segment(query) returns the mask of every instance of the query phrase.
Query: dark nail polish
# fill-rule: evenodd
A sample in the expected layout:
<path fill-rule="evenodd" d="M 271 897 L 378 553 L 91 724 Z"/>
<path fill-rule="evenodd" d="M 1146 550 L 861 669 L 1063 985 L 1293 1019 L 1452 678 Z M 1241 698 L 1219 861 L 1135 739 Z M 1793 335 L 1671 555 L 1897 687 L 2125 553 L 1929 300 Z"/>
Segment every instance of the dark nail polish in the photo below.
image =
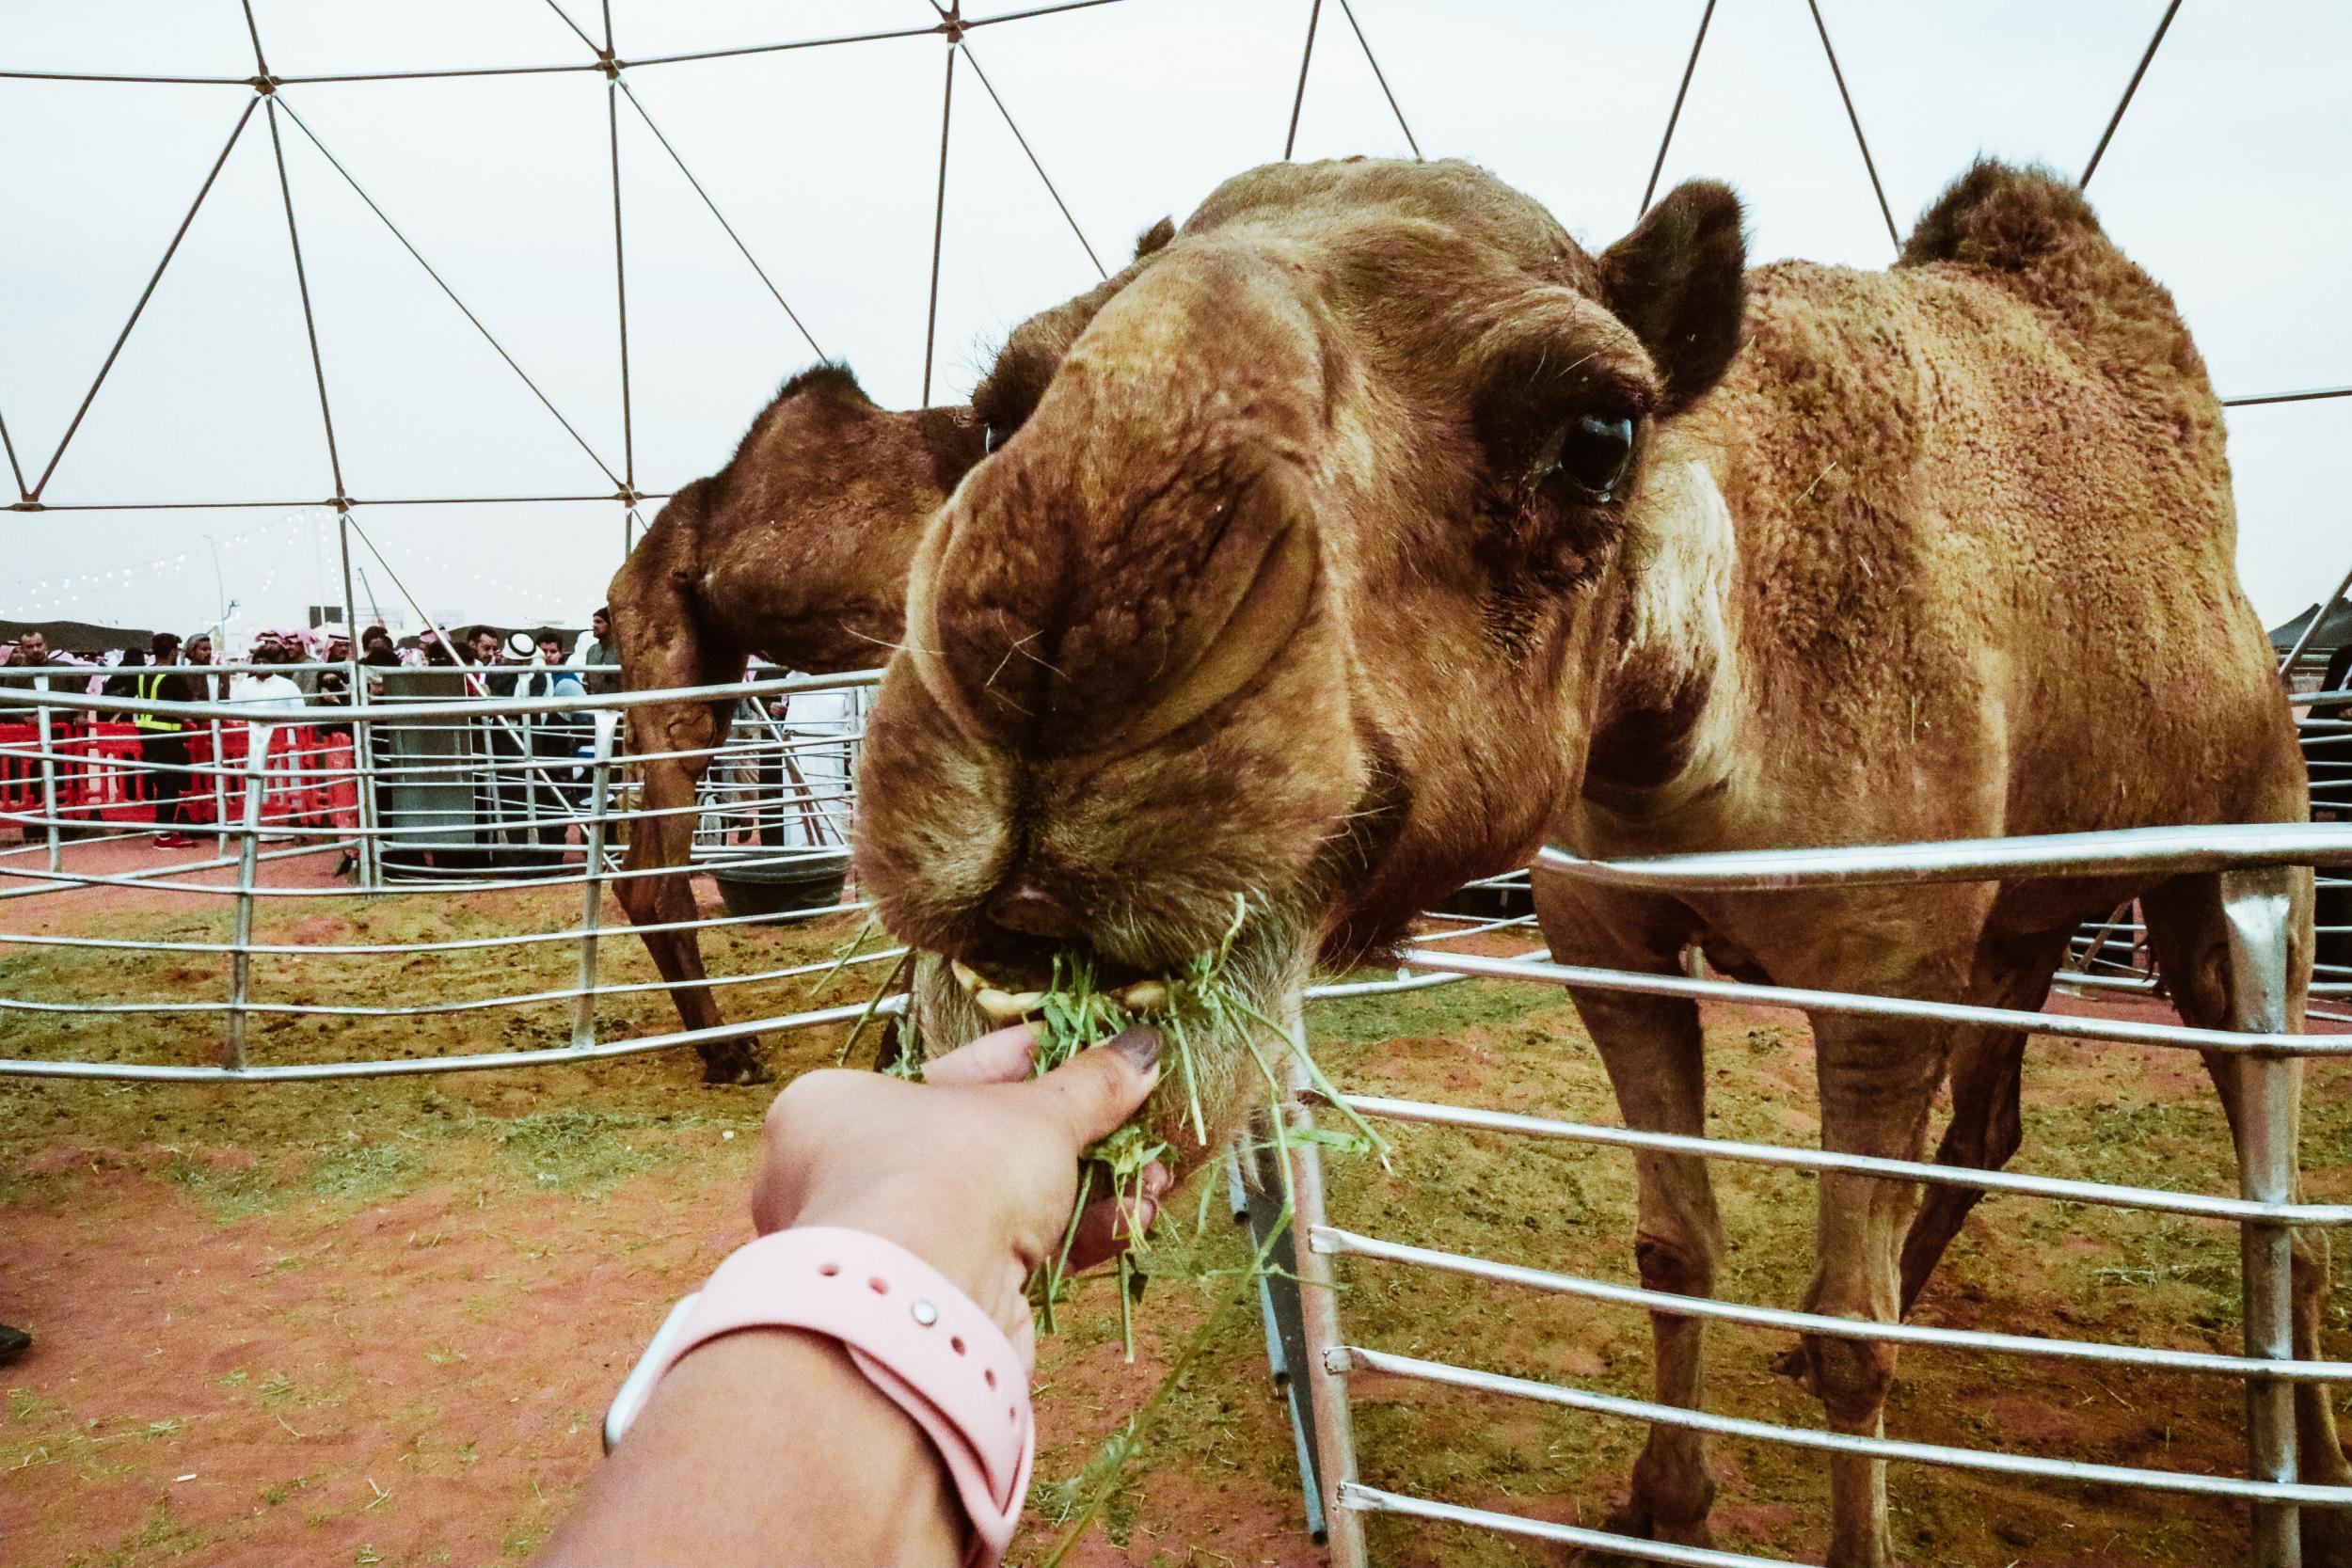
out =
<path fill-rule="evenodd" d="M 1107 1042 L 1110 1049 L 1120 1052 L 1139 1070 L 1148 1073 L 1153 1069 L 1159 1061 L 1164 1046 L 1164 1037 L 1159 1030 L 1148 1025 L 1137 1024 L 1130 1026 Z"/>

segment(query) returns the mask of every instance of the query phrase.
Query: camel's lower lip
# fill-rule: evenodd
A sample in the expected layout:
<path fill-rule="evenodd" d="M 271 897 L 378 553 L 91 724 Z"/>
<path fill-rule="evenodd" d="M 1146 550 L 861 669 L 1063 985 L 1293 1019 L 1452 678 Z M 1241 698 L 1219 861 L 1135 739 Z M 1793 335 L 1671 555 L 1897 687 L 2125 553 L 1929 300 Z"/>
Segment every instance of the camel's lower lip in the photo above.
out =
<path fill-rule="evenodd" d="M 955 979 L 982 1015 L 997 1025 L 1009 1024 L 1037 1015 L 1042 1007 L 1046 992 L 1034 990 L 1011 990 L 994 984 L 961 960 L 951 960 L 949 968 Z M 1153 1014 L 1167 1007 L 1170 989 L 1165 979 L 1146 978 L 1098 993 L 1136 1014 Z"/>

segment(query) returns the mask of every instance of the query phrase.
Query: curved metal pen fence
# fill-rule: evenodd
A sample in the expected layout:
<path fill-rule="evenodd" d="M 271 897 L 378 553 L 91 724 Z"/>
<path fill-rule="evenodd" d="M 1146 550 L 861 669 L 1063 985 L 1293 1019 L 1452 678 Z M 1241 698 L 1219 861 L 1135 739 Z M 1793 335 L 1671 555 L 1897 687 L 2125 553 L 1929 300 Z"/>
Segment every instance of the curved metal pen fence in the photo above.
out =
<path fill-rule="evenodd" d="M 864 1002 L 762 1012 L 714 1029 L 599 1030 L 598 1000 L 660 991 L 663 982 L 617 977 L 600 956 L 606 936 L 605 892 L 638 875 L 619 863 L 628 834 L 677 815 L 693 815 L 691 871 L 755 880 L 840 864 L 865 702 L 877 676 L 752 679 L 696 690 L 528 699 L 366 689 L 349 705 L 278 709 L 227 702 L 169 704 L 0 686 L 0 823 L 19 826 L 24 842 L 0 850 L 0 911 L 29 912 L 83 890 L 140 890 L 159 905 L 230 911 L 228 935 L 86 935 L 0 921 L 1 951 L 65 950 L 222 964 L 217 985 L 160 1000 L 0 994 L 0 1015 L 181 1017 L 217 1033 L 215 1060 L 0 1059 L 0 1074 L 160 1083 L 324 1080 L 590 1062 L 739 1036 L 839 1024 L 894 1005 Z M 2008 877 L 2205 871 L 2224 876 L 2249 1007 L 2227 1030 L 1767 987 L 1690 975 L 1637 974 L 1459 951 L 1456 942 L 1529 927 L 1525 914 L 1433 911 L 1395 976 L 1323 984 L 1309 998 L 1343 998 L 1486 978 L 2030 1030 L 2073 1039 L 2227 1053 L 2251 1077 L 2240 1192 L 2211 1196 L 1580 1124 L 1502 1109 L 1347 1096 L 1356 1113 L 1388 1121 L 1975 1187 L 2025 1198 L 2124 1207 L 2241 1227 L 2249 1333 L 2243 1356 L 1848 1321 L 1756 1305 L 1689 1299 L 1344 1229 L 1327 1223 L 1314 1145 L 1299 1146 L 1300 1279 L 1327 1285 L 1336 1267 L 1440 1271 L 1537 1292 L 1779 1329 L 2247 1379 L 2251 1389 L 2249 1477 L 2204 1476 L 1787 1429 L 1392 1354 L 1348 1338 L 1334 1291 L 1300 1292 L 1323 1505 L 1341 1562 L 1361 1562 L 1361 1520 L 1379 1512 L 1480 1525 L 1508 1533 L 1596 1544 L 1600 1534 L 1390 1491 L 1359 1481 L 1343 1384 L 1358 1370 L 1643 1420 L 1929 1465 L 2233 1497 L 2258 1508 L 2255 1563 L 2283 1563 L 2296 1507 L 2352 1505 L 2352 1497 L 2295 1481 L 2292 1388 L 2352 1382 L 2352 1363 L 2294 1360 L 2286 1318 L 2289 1227 L 2352 1225 L 2352 1206 L 2296 1203 L 2285 1139 L 2296 1058 L 2352 1054 L 2352 1036 L 2307 1037 L 2285 1029 L 2283 888 L 2296 864 L 2319 863 L 2324 886 L 2352 866 L 2352 822 L 2166 829 L 2061 837 L 1595 863 L 1548 851 L 1548 870 L 1649 889 L 1771 891 Z M 258 1031 L 284 1020 L 399 1020 L 532 1008 L 569 1009 L 570 1043 L 532 1049 L 336 1060 L 255 1060 Z M 258 994 L 272 965 L 325 958 L 411 962 L 444 955 L 506 957 L 567 945 L 578 954 L 574 983 L 374 1002 Z M 475 893 L 544 892 L 564 914 L 546 928 L 311 942 L 257 936 L 256 911 L 359 894 L 438 908 Z M 723 745 L 630 756 L 619 742 L 628 709 L 679 700 L 736 705 Z M 699 913 L 652 928 L 703 932 L 854 913 L 864 907 L 847 895 L 787 912 Z M 171 825 L 194 841 L 188 855 L 129 870 L 77 869 Z M 688 807 L 646 806 L 640 781 L 647 763 L 702 764 L 700 793 Z M 761 963 L 696 982 L 715 990 L 794 981 L 834 964 Z M 331 854 L 348 860 L 348 881 L 273 886 L 279 863 Z M 1765 1560 L 1609 1538 L 1610 1548 L 1651 1560 L 1719 1563 Z M 871 976 L 904 950 L 883 945 L 839 960 Z M 1524 872 L 1483 886 L 1524 895 Z M 139 718 L 182 724 L 158 743 Z"/>
<path fill-rule="evenodd" d="M 1722 1565 L 1776 1562 L 1739 1552 L 1675 1545 L 1399 1492 L 1362 1480 L 1346 1384 L 1358 1372 L 1797 1448 L 2008 1476 L 2235 1498 L 2253 1510 L 2246 1561 L 2265 1568 L 2299 1561 L 2299 1509 L 2352 1507 L 2352 1489 L 2302 1482 L 2296 1475 L 2296 1386 L 2352 1384 L 2352 1362 L 2296 1359 L 2291 1335 L 2291 1237 L 2295 1228 L 2352 1226 L 2352 1205 L 2298 1201 L 2292 1133 L 2301 1058 L 2352 1054 L 2352 1036 L 2312 1037 L 2289 1032 L 2286 1003 L 2291 890 L 2299 866 L 2352 871 L 2352 822 L 2144 830 L 1952 843 L 1674 856 L 1610 863 L 1547 849 L 1542 869 L 1617 886 L 1674 892 L 1782 891 L 2014 878 L 2218 872 L 2236 1009 L 2232 1030 L 2037 1013 L 1448 953 L 1422 943 L 1402 955 L 1419 972 L 1953 1023 L 2007 1025 L 2075 1039 L 2226 1053 L 2241 1075 L 2248 1115 L 2238 1130 L 2239 1193 L 2212 1196 L 1581 1123 L 1493 1108 L 1342 1094 L 1350 1112 L 1380 1120 L 1976 1188 L 2027 1197 L 2157 1212 L 2238 1226 L 2245 1331 L 2242 1355 L 1831 1318 L 1759 1305 L 1682 1296 L 1359 1233 L 1327 1220 L 1319 1157 L 1311 1144 L 1294 1149 L 1295 1165 L 1318 1177 L 1298 1186 L 1299 1220 L 1310 1245 L 1300 1270 L 1311 1285 L 1334 1285 L 1336 1265 L 1451 1274 L 1541 1293 L 1778 1330 L 2005 1355 L 2039 1356 L 2243 1380 L 2247 1389 L 2248 1473 L 2241 1477 L 2121 1465 L 1785 1426 L 1390 1352 L 1356 1341 L 1343 1327 L 1336 1290 L 1309 1290 L 1304 1312 L 1324 1505 L 1338 1563 L 1365 1563 L 1364 1520 L 1382 1514 L 1448 1523 L 1667 1563 Z"/>
<path fill-rule="evenodd" d="M 0 849 L 0 910 L 83 890 L 137 890 L 160 904 L 231 905 L 228 940 L 109 937 L 0 928 L 0 947 L 225 958 L 218 990 L 138 1002 L 87 995 L 0 995 L 0 1014 L 218 1017 L 217 1061 L 110 1062 L 24 1058 L 0 1061 L 0 1074 L 146 1081 L 290 1080 L 446 1071 L 595 1060 L 755 1033 L 834 1024 L 877 1010 L 866 1003 L 755 1014 L 725 1027 L 598 1038 L 597 1001 L 665 990 L 665 981 L 616 978 L 600 960 L 607 888 L 672 868 L 622 866 L 628 834 L 682 813 L 695 816 L 690 871 L 744 879 L 838 880 L 865 701 L 878 675 L 759 678 L 689 690 L 524 697 L 483 695 L 478 671 L 329 666 L 269 666 L 267 673 L 342 676 L 357 700 L 146 702 L 60 689 L 85 673 L 56 671 L 0 687 L 0 825 L 19 828 L 24 842 Z M 568 1006 L 571 1041 L 563 1047 L 346 1061 L 260 1062 L 247 1059 L 255 1021 L 415 1019 L 540 1006 Z M 507 955 L 560 942 L 578 952 L 574 983 L 378 1004 L 257 996 L 265 965 L 291 960 Z M 277 902 L 371 895 L 429 900 L 519 889 L 546 894 L 567 912 L 548 928 L 413 941 L 307 942 L 255 940 L 255 911 Z M 627 753 L 621 721 L 631 707 L 681 701 L 735 705 L 726 743 L 686 752 Z M 852 913 L 864 906 L 835 895 L 780 911 L 732 912 L 655 923 L 652 929 L 705 931 Z M 664 809 L 643 803 L 642 769 L 656 761 L 701 764 L 703 784 L 692 806 Z M 769 965 L 689 982 L 713 990 L 790 980 L 834 969 L 829 961 Z M 95 869 L 128 845 L 178 841 L 185 852 L 134 869 Z M 267 879 L 278 863 L 336 856 L 338 876 L 292 886 Z M 841 968 L 895 962 L 900 948 L 852 953 Z M 221 687 L 236 667 L 183 673 Z"/>
<path fill-rule="evenodd" d="M 187 1019 L 216 1029 L 212 1060 L 101 1061 L 24 1056 L 0 1058 L 0 1075 L 178 1082 L 320 1080 L 585 1062 L 895 1013 L 902 998 L 763 1012 L 720 1027 L 600 1036 L 597 1003 L 666 991 L 669 982 L 616 975 L 602 943 L 649 931 L 710 933 L 864 912 L 853 895 L 820 895 L 842 879 L 866 705 L 879 674 L 757 678 L 705 688 L 568 697 L 467 695 L 467 669 L 379 670 L 347 665 L 215 667 L 183 672 L 220 687 L 234 673 L 343 674 L 359 700 L 291 707 L 233 701 L 167 703 L 87 693 L 90 672 L 55 671 L 0 684 L 0 824 L 24 837 L 0 848 L 0 952 L 65 951 L 222 964 L 161 999 L 131 1000 L 68 988 L 34 995 L 21 970 L 0 982 L 0 1017 Z M 323 1061 L 259 1061 L 250 1050 L 256 1031 L 294 1021 L 420 1020 L 567 1007 L 569 1043 L 524 1050 Z M 499 985 L 480 995 L 421 994 L 371 1003 L 313 994 L 263 995 L 273 966 L 328 958 L 407 964 L 452 955 L 507 959 L 561 943 L 578 955 L 570 984 Z M 548 927 L 395 941 L 275 941 L 256 936 L 257 911 L 371 895 L 437 909 L 484 892 L 543 895 L 511 912 L 555 912 Z M 637 879 L 678 874 L 670 865 L 624 866 L 628 835 L 683 815 L 694 818 L 687 870 L 753 900 L 778 882 L 816 890 L 797 906 L 610 927 L 605 894 Z M 147 907 L 230 910 L 227 936 L 108 936 L 24 928 L 42 899 L 103 890 L 137 891 Z M 723 744 L 672 752 L 628 752 L 622 720 L 631 707 L 684 702 L 734 705 Z M 906 951 L 887 944 L 815 961 L 758 964 L 685 983 L 714 992 L 770 987 L 843 969 L 873 975 Z M 685 807 L 644 804 L 643 771 L 651 763 L 700 765 L 696 800 Z M 1530 924 L 1528 917 L 1432 913 L 1427 942 L 1443 943 Z M 94 868 L 167 832 L 184 840 L 183 853 L 129 870 Z M 1400 975 L 1318 988 L 1343 997 L 1452 982 L 1454 975 Z M 338 875 L 292 885 L 268 879 L 283 863 L 337 856 Z"/>

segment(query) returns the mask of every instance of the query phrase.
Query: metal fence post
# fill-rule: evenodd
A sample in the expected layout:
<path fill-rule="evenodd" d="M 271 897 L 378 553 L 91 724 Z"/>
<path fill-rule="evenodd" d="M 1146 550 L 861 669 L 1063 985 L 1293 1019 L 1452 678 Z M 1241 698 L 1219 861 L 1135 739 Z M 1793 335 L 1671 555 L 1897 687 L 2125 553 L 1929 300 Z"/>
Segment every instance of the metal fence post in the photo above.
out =
<path fill-rule="evenodd" d="M 58 814 L 56 740 L 50 706 L 43 703 L 36 708 L 39 744 L 40 751 L 43 806 L 49 871 L 62 870 L 61 841 Z M 49 676 L 37 677 L 35 684 L 44 694 L 51 689 Z"/>
<path fill-rule="evenodd" d="M 2288 1026 L 2289 942 L 2296 879 L 2310 874 L 2291 866 L 2221 873 L 2220 889 L 2229 949 L 2233 1028 L 2249 1032 L 2282 1033 Z M 2272 1205 L 2294 1202 L 2297 1162 L 2295 1134 L 2301 1069 L 2297 1058 L 2272 1053 L 2248 1053 L 2233 1064 L 2239 1089 L 2238 1148 L 2241 1196 Z M 2280 1224 L 2249 1222 L 2241 1227 L 2243 1354 L 2251 1358 L 2292 1359 L 2292 1228 Z M 2298 1469 L 2292 1384 L 2274 1378 L 2249 1380 L 2247 1387 L 2249 1472 L 2257 1481 L 2293 1481 Z M 2254 1568 L 2297 1568 L 2301 1560 L 2298 1513 L 2295 1504 L 2253 1504 L 2250 1560 Z"/>
<path fill-rule="evenodd" d="M 264 777 L 270 733 L 268 726 L 249 726 L 232 922 L 230 1006 L 223 1066 L 235 1071 L 246 1067 L 246 1005 L 250 979 L 253 912 Z"/>
<path fill-rule="evenodd" d="M 221 721 L 215 718 L 209 721 L 212 747 L 210 772 L 214 800 L 215 859 L 225 853 L 230 831 L 227 811 L 226 775 Z M 206 682 L 206 700 L 213 700 L 211 682 Z"/>
<path fill-rule="evenodd" d="M 590 812 L 583 830 L 585 859 L 578 984 L 572 1041 L 577 1047 L 592 1044 L 595 1038 L 598 942 L 604 889 L 604 863 L 610 776 L 619 716 L 613 709 L 599 709 L 594 713 L 595 736 L 590 783 Z"/>
<path fill-rule="evenodd" d="M 373 667 L 362 665 L 355 657 L 350 665 L 350 691 L 355 713 L 352 728 L 354 784 L 360 834 L 356 852 L 358 881 L 360 887 L 372 889 L 381 885 L 381 842 L 375 831 L 380 827 L 375 796 L 372 721 L 364 716 L 372 701 L 366 683 L 366 672 Z"/>
<path fill-rule="evenodd" d="M 1361 1514 L 1344 1502 L 1342 1492 L 1357 1480 L 1358 1463 L 1343 1354 L 1345 1342 L 1339 1324 L 1336 1283 L 1330 1256 L 1315 1251 L 1310 1241 L 1314 1230 L 1327 1223 L 1322 1164 L 1317 1144 L 1302 1139 L 1289 1144 L 1295 1209 L 1291 1223 L 1306 1356 L 1297 1377 L 1311 1391 L 1310 1411 L 1322 1482 L 1322 1502 L 1333 1568 L 1367 1568 L 1368 1560 Z M 1311 1129 L 1312 1118 L 1299 1097 L 1305 1087 L 1303 1068 L 1293 1062 L 1291 1093 L 1280 1111 L 1296 1130 Z"/>

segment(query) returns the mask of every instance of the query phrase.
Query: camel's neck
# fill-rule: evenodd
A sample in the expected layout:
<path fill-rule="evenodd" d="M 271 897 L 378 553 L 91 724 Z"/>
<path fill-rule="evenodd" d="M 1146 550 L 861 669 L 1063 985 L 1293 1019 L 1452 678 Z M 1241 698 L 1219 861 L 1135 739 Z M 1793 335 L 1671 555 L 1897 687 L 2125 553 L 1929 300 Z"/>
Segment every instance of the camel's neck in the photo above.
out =
<path fill-rule="evenodd" d="M 1584 801 L 1620 818 L 1645 822 L 1675 813 L 1719 789 L 1730 768 L 1729 725 L 1738 678 L 1730 604 L 1738 562 L 1736 529 L 1723 495 L 1708 468 L 1694 456 L 1674 456 L 1651 474 L 1638 513 L 1629 520 L 1619 634 L 1599 674 L 1594 733 L 1582 790 Z"/>

